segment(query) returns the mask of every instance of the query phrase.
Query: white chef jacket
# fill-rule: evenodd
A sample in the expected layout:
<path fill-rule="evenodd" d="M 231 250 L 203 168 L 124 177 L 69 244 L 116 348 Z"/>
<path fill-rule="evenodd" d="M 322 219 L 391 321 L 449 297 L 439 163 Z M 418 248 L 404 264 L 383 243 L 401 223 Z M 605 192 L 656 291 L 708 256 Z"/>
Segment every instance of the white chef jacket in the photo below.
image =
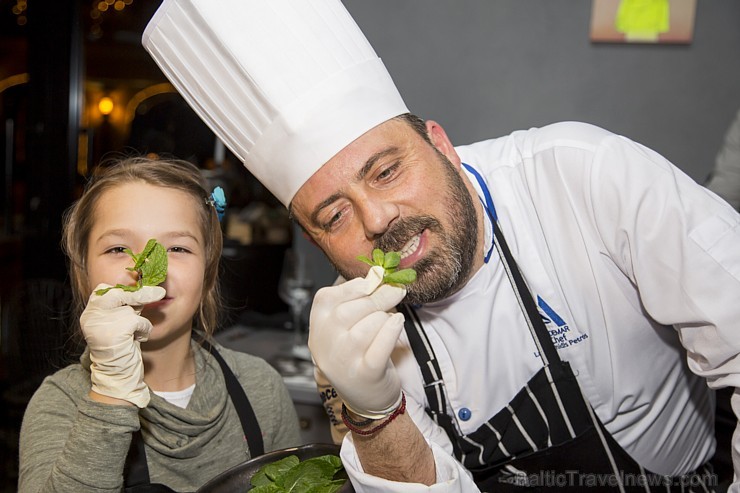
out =
<path fill-rule="evenodd" d="M 534 297 L 562 359 L 569 361 L 587 399 L 611 435 L 642 466 L 658 474 L 680 475 L 696 468 L 714 455 L 714 399 L 708 387 L 740 386 L 740 215 L 725 202 L 703 188 L 655 152 L 625 138 L 587 124 L 568 122 L 514 133 L 508 136 L 456 148 L 461 158 L 483 175 L 492 196 L 500 227 Z M 438 359 L 447 390 L 451 416 L 469 415 L 469 420 L 456 419 L 462 433 L 472 432 L 505 406 L 541 366 L 535 346 L 496 252 L 459 292 L 445 300 L 425 305 L 417 311 Z M 452 447 L 446 434 L 424 413 L 425 399 L 420 371 L 404 333 L 392 355 L 407 397 L 407 411 L 433 447 L 439 483 L 431 487 L 390 482 L 363 473 L 349 433 L 343 441 L 341 456 L 358 492 L 478 491 L 465 468 L 452 458 Z M 736 432 L 733 447 L 737 456 L 739 438 Z M 487 243 L 493 240 L 487 223 Z"/>

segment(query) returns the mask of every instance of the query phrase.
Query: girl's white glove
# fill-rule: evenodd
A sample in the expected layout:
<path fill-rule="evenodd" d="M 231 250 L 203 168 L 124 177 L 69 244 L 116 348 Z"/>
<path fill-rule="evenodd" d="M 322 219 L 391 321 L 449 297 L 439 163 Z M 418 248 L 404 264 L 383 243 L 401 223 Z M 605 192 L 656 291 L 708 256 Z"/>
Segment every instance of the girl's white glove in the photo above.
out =
<path fill-rule="evenodd" d="M 366 418 L 379 419 L 394 411 L 401 402 L 401 391 L 400 380 L 391 359 L 391 354 L 404 325 L 404 316 L 399 313 L 387 313 L 404 298 L 406 291 L 405 287 L 382 284 L 383 267 L 372 267 L 365 278 L 357 278 L 335 286 L 323 288 L 316 293 L 311 310 L 309 338 L 308 343 L 314 362 L 336 389 L 346 406 L 355 413 Z"/>
<path fill-rule="evenodd" d="M 151 321 L 139 315 L 145 304 L 160 300 L 165 296 L 165 289 L 157 286 L 144 286 L 139 291 L 128 292 L 115 287 L 102 295 L 97 295 L 95 291 L 111 286 L 106 284 L 100 284 L 95 288 L 80 319 L 81 328 L 90 351 L 92 390 L 99 394 L 128 401 L 141 408 L 146 407 L 150 399 L 149 390 L 144 381 L 144 370 L 140 347 L 140 342 L 147 340 L 152 328 Z"/>

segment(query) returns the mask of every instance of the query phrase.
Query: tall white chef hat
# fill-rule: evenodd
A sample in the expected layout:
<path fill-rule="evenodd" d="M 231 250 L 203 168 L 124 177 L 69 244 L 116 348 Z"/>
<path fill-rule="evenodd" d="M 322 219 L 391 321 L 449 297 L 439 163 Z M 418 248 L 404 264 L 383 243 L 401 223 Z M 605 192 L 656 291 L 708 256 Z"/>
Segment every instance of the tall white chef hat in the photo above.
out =
<path fill-rule="evenodd" d="M 245 165 L 284 205 L 288 206 L 297 191 L 321 166 L 352 141 L 377 125 L 408 110 L 384 66 L 354 21 L 339 0 L 165 0 L 143 33 L 143 44 L 167 77 L 201 118 Z"/>

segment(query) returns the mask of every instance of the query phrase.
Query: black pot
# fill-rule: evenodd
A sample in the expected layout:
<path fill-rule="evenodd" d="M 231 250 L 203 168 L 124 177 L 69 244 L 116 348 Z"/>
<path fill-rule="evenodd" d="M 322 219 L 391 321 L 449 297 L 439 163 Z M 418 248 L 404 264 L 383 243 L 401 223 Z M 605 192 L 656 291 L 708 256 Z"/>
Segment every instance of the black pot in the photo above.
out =
<path fill-rule="evenodd" d="M 198 489 L 196 493 L 238 493 L 249 491 L 251 487 L 251 477 L 262 467 L 270 463 L 291 455 L 297 456 L 301 461 L 307 459 L 328 454 L 339 455 L 340 446 L 332 444 L 309 444 L 303 446 L 273 451 L 249 460 L 222 473 L 211 480 Z M 353 488 L 348 480 L 338 492 L 342 493 L 355 493 Z M 336 478 L 347 478 L 346 471 L 340 471 Z"/>

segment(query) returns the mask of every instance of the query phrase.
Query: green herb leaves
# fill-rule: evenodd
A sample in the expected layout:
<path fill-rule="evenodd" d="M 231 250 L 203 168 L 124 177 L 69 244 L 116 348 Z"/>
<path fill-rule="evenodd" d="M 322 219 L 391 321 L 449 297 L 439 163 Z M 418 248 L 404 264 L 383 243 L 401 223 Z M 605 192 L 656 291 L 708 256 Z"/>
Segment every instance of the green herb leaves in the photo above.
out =
<path fill-rule="evenodd" d="M 380 249 L 374 249 L 372 253 L 372 260 L 362 254 L 356 258 L 372 267 L 377 266 L 383 267 L 385 271 L 383 279 L 383 282 L 389 284 L 410 284 L 416 280 L 416 271 L 410 268 L 397 270 L 401 259 L 399 252 L 389 252 L 385 253 Z"/>
<path fill-rule="evenodd" d="M 251 478 L 252 489 L 247 490 L 251 493 L 281 493 L 285 492 L 298 493 L 333 493 L 339 491 L 346 479 L 333 479 L 335 474 L 343 468 L 340 458 L 335 455 L 325 455 L 300 461 L 298 457 L 293 454 L 282 459 L 263 466 Z"/>
<path fill-rule="evenodd" d="M 137 284 L 133 286 L 118 284 L 112 287 L 96 290 L 96 295 L 102 295 L 108 292 L 110 289 L 119 288 L 125 291 L 137 291 L 143 286 L 155 286 L 161 284 L 166 278 L 168 263 L 166 249 L 154 239 L 150 239 L 141 253 L 135 254 L 129 249 L 124 250 L 134 261 L 134 267 L 127 267 L 127 270 L 137 272 L 138 276 Z"/>

